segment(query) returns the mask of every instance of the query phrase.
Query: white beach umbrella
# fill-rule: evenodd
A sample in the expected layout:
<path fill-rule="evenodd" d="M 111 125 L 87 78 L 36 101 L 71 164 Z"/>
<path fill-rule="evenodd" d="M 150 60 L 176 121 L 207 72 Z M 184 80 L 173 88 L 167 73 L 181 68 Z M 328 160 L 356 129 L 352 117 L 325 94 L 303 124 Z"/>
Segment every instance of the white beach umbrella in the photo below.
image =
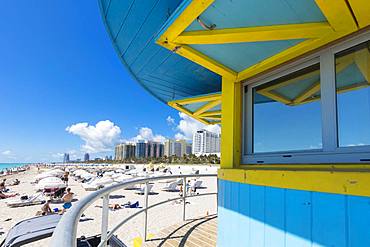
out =
<path fill-rule="evenodd" d="M 47 189 L 62 188 L 66 187 L 66 186 L 62 180 L 60 178 L 56 177 L 47 177 L 40 180 L 37 185 L 37 188 L 41 190 L 43 189 Z"/>

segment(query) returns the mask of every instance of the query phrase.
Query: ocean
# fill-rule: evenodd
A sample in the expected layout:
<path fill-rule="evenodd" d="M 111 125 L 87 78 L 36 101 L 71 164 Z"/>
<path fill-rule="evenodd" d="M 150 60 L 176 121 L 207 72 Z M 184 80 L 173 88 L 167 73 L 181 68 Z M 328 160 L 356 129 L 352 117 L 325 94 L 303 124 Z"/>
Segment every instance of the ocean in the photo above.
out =
<path fill-rule="evenodd" d="M 0 163 L 0 171 L 4 170 L 4 169 L 18 167 L 25 165 L 22 163 Z"/>

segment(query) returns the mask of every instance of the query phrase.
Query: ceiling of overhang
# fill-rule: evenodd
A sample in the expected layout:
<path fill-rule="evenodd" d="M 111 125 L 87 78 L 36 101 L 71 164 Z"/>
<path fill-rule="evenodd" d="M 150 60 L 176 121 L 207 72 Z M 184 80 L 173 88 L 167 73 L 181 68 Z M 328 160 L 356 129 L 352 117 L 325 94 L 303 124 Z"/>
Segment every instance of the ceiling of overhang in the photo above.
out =
<path fill-rule="evenodd" d="M 221 91 L 221 80 L 220 76 L 199 65 L 160 46 L 155 43 L 155 38 L 160 30 L 167 20 L 176 9 L 182 1 L 178 0 L 99 0 L 102 16 L 108 32 L 118 55 L 122 62 L 136 80 L 147 90 L 163 102 L 167 102 L 181 98 L 210 93 Z"/>
<path fill-rule="evenodd" d="M 99 0 L 103 19 L 118 55 L 123 63 L 139 83 L 156 97 L 191 116 L 208 123 L 219 121 L 222 115 L 212 115 L 220 112 L 220 100 L 214 100 L 212 94 L 221 92 L 221 76 L 239 82 L 265 71 L 367 26 L 370 24 L 370 4 L 366 4 L 362 1 L 350 0 L 184 0 L 125 0 Z M 284 88 L 278 88 L 274 93 L 286 97 L 296 97 L 292 91 L 286 92 Z M 194 101 L 193 97 L 202 99 Z M 206 116 L 212 117 L 207 121 Z M 187 97 L 191 103 L 187 104 Z"/>

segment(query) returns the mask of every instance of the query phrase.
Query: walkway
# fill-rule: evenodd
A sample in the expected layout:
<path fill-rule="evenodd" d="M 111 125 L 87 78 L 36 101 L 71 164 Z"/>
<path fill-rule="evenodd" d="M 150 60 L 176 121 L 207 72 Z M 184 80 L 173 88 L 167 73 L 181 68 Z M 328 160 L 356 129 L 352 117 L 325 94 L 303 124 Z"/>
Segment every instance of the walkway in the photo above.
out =
<path fill-rule="evenodd" d="M 217 216 L 211 216 L 207 217 L 193 220 L 189 220 L 184 224 L 180 224 L 174 225 L 163 230 L 152 239 L 143 244 L 142 246 L 149 247 L 176 247 L 180 246 L 193 247 L 211 247 L 216 246 L 217 232 Z"/>

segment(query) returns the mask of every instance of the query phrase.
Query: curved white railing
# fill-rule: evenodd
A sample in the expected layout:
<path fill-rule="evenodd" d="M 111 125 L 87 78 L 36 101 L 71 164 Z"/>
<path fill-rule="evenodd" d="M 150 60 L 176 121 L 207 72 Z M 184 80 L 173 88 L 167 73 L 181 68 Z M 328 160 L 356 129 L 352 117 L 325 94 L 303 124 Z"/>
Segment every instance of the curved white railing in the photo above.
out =
<path fill-rule="evenodd" d="M 130 220 L 143 212 L 145 217 L 144 224 L 144 240 L 147 240 L 147 211 L 152 208 L 169 202 L 181 199 L 183 200 L 183 220 L 185 220 L 186 210 L 186 198 L 192 197 L 212 195 L 217 195 L 218 192 L 189 195 L 183 192 L 181 197 L 172 198 L 149 206 L 148 203 L 148 191 L 147 187 L 150 181 L 151 182 L 168 179 L 176 179 L 183 178 L 183 185 L 185 185 L 187 178 L 196 177 L 217 177 L 217 174 L 196 174 L 194 175 L 177 175 L 163 176 L 144 178 L 138 178 L 130 179 L 124 182 L 104 188 L 94 192 L 83 198 L 72 207 L 62 218 L 58 224 L 53 234 L 50 246 L 54 247 L 67 246 L 75 247 L 77 244 L 77 228 L 79 220 L 83 212 L 92 204 L 101 198 L 103 198 L 103 205 L 101 231 L 101 241 L 99 246 L 106 246 L 107 242 L 117 230 Z M 108 231 L 109 196 L 112 192 L 130 187 L 136 184 L 146 184 L 144 207 L 138 211 L 124 219 L 110 230 Z M 184 187 L 183 191 L 186 191 L 185 186 Z"/>

